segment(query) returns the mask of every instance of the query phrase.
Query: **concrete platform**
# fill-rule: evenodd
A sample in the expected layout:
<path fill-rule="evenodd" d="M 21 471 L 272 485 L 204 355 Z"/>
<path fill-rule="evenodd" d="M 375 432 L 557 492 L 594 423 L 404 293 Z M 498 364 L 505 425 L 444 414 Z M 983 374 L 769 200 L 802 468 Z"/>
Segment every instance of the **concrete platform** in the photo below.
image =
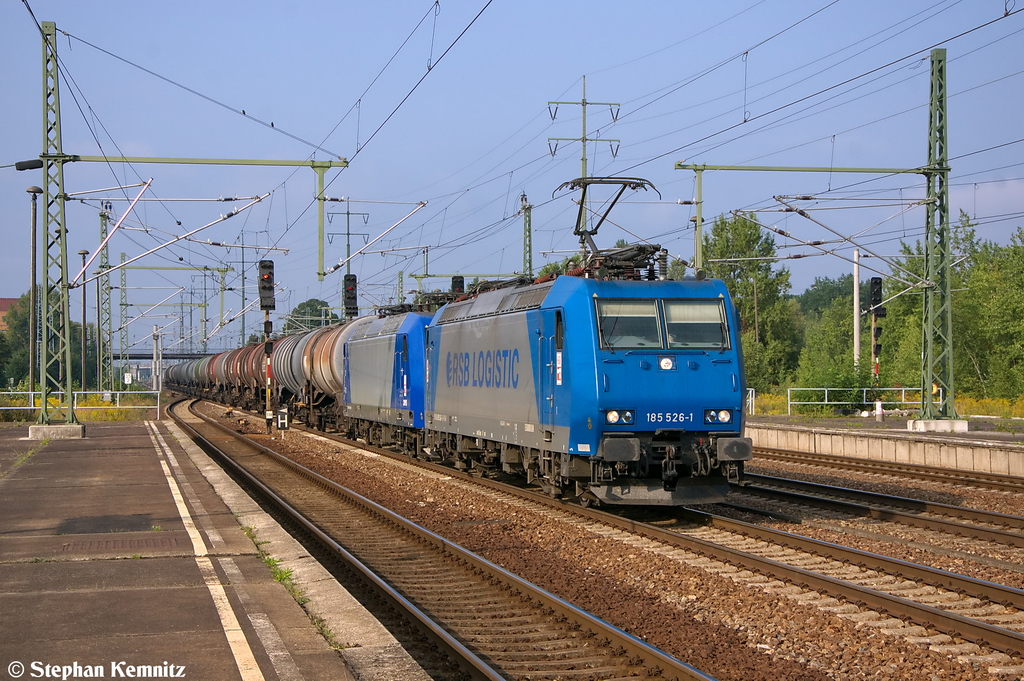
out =
<path fill-rule="evenodd" d="M 28 426 L 0 428 L 0 633 L 0 676 L 7 678 L 117 676 L 182 676 L 201 679 L 283 679 L 426 678 L 391 636 L 336 583 L 308 554 L 249 499 L 200 450 L 165 424 L 142 422 L 90 423 L 86 438 L 53 440 L 45 445 L 28 438 Z M 253 528 L 264 549 L 306 566 L 294 573 L 296 585 L 318 595 L 307 607 L 328 610 L 345 600 L 344 619 L 331 621 L 337 643 L 368 648 L 350 656 L 332 648 L 311 623 L 309 616 L 273 576 L 239 522 Z M 386 668 L 364 659 L 375 649 L 382 659 L 398 659 Z"/>
<path fill-rule="evenodd" d="M 38 440 L 51 439 L 79 439 L 85 437 L 85 428 L 84 424 L 60 424 L 38 425 L 29 426 L 29 438 Z"/>
<path fill-rule="evenodd" d="M 1019 422 L 992 425 L 989 421 L 971 419 L 969 429 L 956 432 L 930 429 L 915 430 L 907 419 L 887 418 L 882 424 L 871 419 L 841 418 L 764 417 L 749 417 L 746 422 L 746 435 L 752 438 L 754 447 L 784 449 L 882 461 L 935 466 L 960 470 L 1018 476 L 1024 476 L 1024 425 Z"/>
<path fill-rule="evenodd" d="M 963 419 L 937 420 L 924 420 L 912 419 L 907 422 L 907 431 L 921 432 L 969 433 L 969 424 L 967 420 Z"/>

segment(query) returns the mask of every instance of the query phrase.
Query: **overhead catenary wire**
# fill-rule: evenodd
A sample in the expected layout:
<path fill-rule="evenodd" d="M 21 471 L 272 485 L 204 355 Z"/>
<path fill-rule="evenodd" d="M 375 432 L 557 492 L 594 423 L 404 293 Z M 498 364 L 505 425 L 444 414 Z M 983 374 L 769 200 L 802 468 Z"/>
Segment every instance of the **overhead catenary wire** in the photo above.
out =
<path fill-rule="evenodd" d="M 468 245 L 473 239 L 475 234 L 482 233 L 487 242 L 486 247 L 477 249 L 484 253 L 490 251 L 497 253 L 514 239 L 518 239 L 518 230 L 513 229 L 512 222 L 494 223 L 492 219 L 503 214 L 499 209 L 495 214 L 494 209 L 501 203 L 501 199 L 494 199 L 495 187 L 473 193 L 468 197 L 477 203 L 482 200 L 490 200 L 490 207 L 475 207 L 470 211 L 468 198 L 461 198 L 454 209 L 448 212 L 447 217 L 444 221 L 443 233 L 439 231 L 442 227 L 442 218 L 440 214 L 427 218 L 428 222 L 423 223 L 414 228 L 429 233 L 433 243 L 443 244 L 437 249 L 439 254 L 451 244 L 449 252 L 459 245 Z M 535 163 L 523 174 L 516 173 L 515 180 L 517 185 L 523 182 L 521 177 L 533 173 L 538 177 L 543 178 L 543 173 L 557 172 L 560 168 L 557 164 Z M 561 207 L 555 207 L 556 211 L 549 210 L 535 216 L 535 230 L 540 231 L 542 224 L 544 228 L 554 227 L 553 233 L 560 234 L 565 238 L 564 231 L 559 229 L 554 221 L 547 221 L 551 213 L 557 211 Z M 513 164 L 509 163 L 498 168 L 499 172 L 495 171 L 496 179 L 502 179 L 502 198 L 507 192 L 506 184 L 509 170 L 500 170 Z M 265 241 L 260 236 L 259 243 L 284 243 L 283 239 L 278 241 L 279 228 L 265 230 L 270 237 Z M 431 206 L 420 214 L 426 217 L 431 208 L 440 210 L 444 200 L 439 201 L 433 196 L 424 196 L 431 201 Z M 442 188 L 446 196 L 466 197 L 466 190 L 461 189 L 455 192 L 449 192 L 447 186 Z M 190 250 L 194 257 L 202 257 L 203 248 L 195 248 Z M 400 236 L 403 243 L 408 243 L 408 234 Z M 616 165 L 609 164 L 604 167 L 615 169 Z M 253 215 L 253 222 L 258 222 L 258 216 Z M 147 239 L 142 236 L 141 241 L 145 243 Z M 527 136 L 522 134 L 516 141 Z M 507 145 L 509 150 L 516 145 Z M 529 132 L 533 132 L 534 128 L 530 127 Z M 286 219 L 285 224 L 292 223 Z M 372 277 L 377 278 L 375 272 Z M 492 229 L 487 228 L 493 224 Z M 647 233 L 641 230 L 641 234 Z"/>
<path fill-rule="evenodd" d="M 908 54 L 862 73 L 793 100 L 751 117 L 743 121 L 727 126 L 703 136 L 686 144 L 656 155 L 638 163 L 622 169 L 620 173 L 625 173 L 641 166 L 671 155 L 678 154 L 682 150 L 740 127 L 752 121 L 767 117 L 801 103 L 807 101 L 878 72 L 931 50 L 939 46 L 970 34 L 1024 11 L 1024 7 L 1010 12 L 999 17 L 961 32 L 927 47 L 916 50 Z"/>

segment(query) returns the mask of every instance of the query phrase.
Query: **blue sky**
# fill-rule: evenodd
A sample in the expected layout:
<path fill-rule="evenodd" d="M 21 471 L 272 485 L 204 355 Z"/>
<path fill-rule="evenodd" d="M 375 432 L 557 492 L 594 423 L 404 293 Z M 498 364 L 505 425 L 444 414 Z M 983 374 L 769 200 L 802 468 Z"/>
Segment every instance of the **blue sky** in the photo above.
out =
<path fill-rule="evenodd" d="M 580 142 L 548 140 L 582 137 L 581 105 L 547 103 L 581 101 L 584 76 L 588 102 L 587 113 L 589 173 L 647 178 L 659 190 L 627 195 L 595 239 L 600 247 L 638 235 L 690 260 L 694 249 L 692 223 L 695 174 L 673 169 L 677 161 L 723 165 L 913 168 L 926 164 L 930 48 L 947 49 L 951 206 L 978 219 L 978 236 L 1005 244 L 1024 219 L 1024 96 L 1024 12 L 1004 0 L 915 1 L 825 0 L 648 3 L 495 1 L 90 3 L 36 0 L 29 5 L 39 21 L 56 21 L 64 80 L 60 83 L 64 152 L 81 155 L 277 159 L 347 157 L 351 166 L 327 174 L 329 203 L 327 266 L 343 258 L 346 219 L 355 251 L 426 201 L 426 206 L 370 249 L 403 249 L 358 256 L 352 261 L 365 307 L 395 299 L 398 273 L 423 274 L 426 246 L 430 273 L 507 274 L 523 269 L 521 193 L 533 204 L 534 268 L 576 249 L 574 193 L 554 190 L 581 174 Z M 133 256 L 218 218 L 236 204 L 167 200 L 271 195 L 246 211 L 195 235 L 198 240 L 289 248 L 270 254 L 285 292 L 279 295 L 278 313 L 314 296 L 339 305 L 342 269 L 317 281 L 315 173 L 309 169 L 81 163 L 66 166 L 66 191 L 73 193 L 153 180 L 147 199 L 124 222 L 133 229 L 113 238 L 111 261 Z M 761 210 L 759 219 L 806 240 L 837 238 L 805 217 L 777 212 L 776 196 L 813 195 L 814 218 L 880 256 L 898 253 L 900 239 L 913 243 L 923 234 L 924 210 L 909 205 L 924 196 L 922 177 L 707 171 L 704 176 L 705 219 L 736 210 Z M 0 166 L 39 156 L 42 143 L 41 38 L 25 3 L 7 0 L 0 5 L 0 82 L 5 104 Z M 41 172 L 0 168 L 0 199 L 6 224 L 0 297 L 15 297 L 28 289 L 29 185 L 42 185 Z M 207 303 L 211 329 L 220 313 L 216 282 L 194 271 L 131 270 L 129 302 L 152 305 L 183 286 L 176 303 Z M 232 267 L 224 307 L 238 313 L 242 250 L 179 242 L 139 263 L 157 267 Z M 832 246 L 839 254 L 784 261 L 797 294 L 818 278 L 850 272 L 850 243 Z M 98 201 L 68 203 L 69 253 L 98 246 Z M 196 307 L 155 309 L 172 317 L 143 318 L 129 328 L 134 339 L 168 323 L 167 345 L 199 326 Z M 247 300 L 255 295 L 253 262 L 270 252 L 246 248 Z M 242 333 L 236 320 L 211 341 L 212 347 L 234 346 Z M 89 195 L 113 197 L 120 217 L 137 187 Z M 781 255 L 818 252 L 777 235 Z M 262 314 L 247 314 L 247 332 L 259 331 Z M 446 279 L 425 281 L 426 288 L 446 287 Z"/>

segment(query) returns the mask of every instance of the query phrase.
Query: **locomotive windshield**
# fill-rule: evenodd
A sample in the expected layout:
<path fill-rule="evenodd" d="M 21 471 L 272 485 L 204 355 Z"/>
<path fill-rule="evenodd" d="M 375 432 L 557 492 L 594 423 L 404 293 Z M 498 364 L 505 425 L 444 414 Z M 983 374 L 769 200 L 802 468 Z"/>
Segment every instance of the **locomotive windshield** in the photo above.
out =
<path fill-rule="evenodd" d="M 663 344 L 661 332 L 661 326 L 656 300 L 599 300 L 597 301 L 600 332 L 603 346 L 610 349 L 661 348 Z"/>
<path fill-rule="evenodd" d="M 597 299 L 598 323 L 602 347 L 613 350 L 634 349 L 726 350 L 731 348 L 723 301 L 719 299 L 699 300 L 651 300 Z"/>
<path fill-rule="evenodd" d="M 730 343 L 723 302 L 719 300 L 667 300 L 663 302 L 667 327 L 669 349 L 725 350 L 730 348 Z"/>

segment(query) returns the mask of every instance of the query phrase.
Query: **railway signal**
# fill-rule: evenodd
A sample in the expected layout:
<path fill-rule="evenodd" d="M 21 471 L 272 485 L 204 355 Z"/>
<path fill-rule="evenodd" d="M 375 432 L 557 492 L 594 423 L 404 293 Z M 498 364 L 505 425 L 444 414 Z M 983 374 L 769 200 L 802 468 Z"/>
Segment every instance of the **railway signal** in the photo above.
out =
<path fill-rule="evenodd" d="M 869 295 L 869 310 L 871 311 L 872 339 L 872 364 L 874 376 L 876 381 L 878 380 L 879 368 L 879 359 L 882 347 L 880 341 L 882 330 L 878 325 L 878 319 L 886 317 L 886 309 L 881 304 L 883 300 L 882 283 L 882 277 L 872 277 L 870 280 Z"/>
<path fill-rule="evenodd" d="M 260 309 L 265 311 L 276 310 L 275 297 L 274 264 L 273 260 L 260 260 L 258 264 L 258 288 L 260 300 Z"/>
<path fill-rule="evenodd" d="M 869 300 L 870 308 L 874 308 L 878 306 L 882 303 L 882 277 L 873 277 L 870 279 Z"/>
<path fill-rule="evenodd" d="M 346 318 L 354 318 L 358 316 L 358 305 L 357 278 L 355 274 L 345 274 L 343 278 L 343 305 Z"/>

